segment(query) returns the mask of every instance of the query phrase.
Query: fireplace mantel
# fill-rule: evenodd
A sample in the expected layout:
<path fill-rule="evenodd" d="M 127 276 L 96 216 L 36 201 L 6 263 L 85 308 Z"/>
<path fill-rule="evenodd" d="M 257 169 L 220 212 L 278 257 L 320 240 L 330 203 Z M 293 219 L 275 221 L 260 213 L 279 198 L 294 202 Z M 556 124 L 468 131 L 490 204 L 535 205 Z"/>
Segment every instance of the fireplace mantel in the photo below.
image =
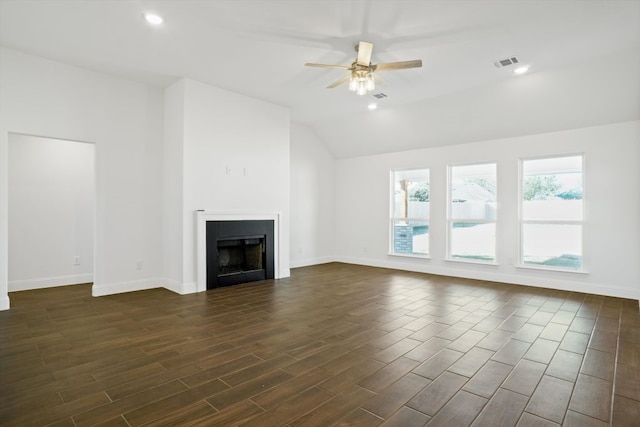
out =
<path fill-rule="evenodd" d="M 196 292 L 207 291 L 206 262 L 207 258 L 206 249 L 206 223 L 209 221 L 229 221 L 252 220 L 274 220 L 274 275 L 276 279 L 281 278 L 279 264 L 280 213 L 278 212 L 237 212 L 196 210 L 196 232 L 197 256 L 196 260 L 197 268 L 197 285 Z"/>

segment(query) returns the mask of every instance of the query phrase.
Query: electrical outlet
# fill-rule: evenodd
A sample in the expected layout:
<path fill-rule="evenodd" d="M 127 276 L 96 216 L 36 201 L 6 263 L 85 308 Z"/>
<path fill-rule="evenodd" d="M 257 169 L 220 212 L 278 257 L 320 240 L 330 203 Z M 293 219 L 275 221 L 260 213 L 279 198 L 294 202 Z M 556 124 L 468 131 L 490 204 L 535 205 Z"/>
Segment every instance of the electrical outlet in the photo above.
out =
<path fill-rule="evenodd" d="M 136 265 L 136 269 L 138 270 L 142 270 L 143 268 L 143 262 L 141 261 L 137 261 Z"/>
<path fill-rule="evenodd" d="M 73 265 L 80 265 L 80 257 L 78 256 L 74 256 Z"/>

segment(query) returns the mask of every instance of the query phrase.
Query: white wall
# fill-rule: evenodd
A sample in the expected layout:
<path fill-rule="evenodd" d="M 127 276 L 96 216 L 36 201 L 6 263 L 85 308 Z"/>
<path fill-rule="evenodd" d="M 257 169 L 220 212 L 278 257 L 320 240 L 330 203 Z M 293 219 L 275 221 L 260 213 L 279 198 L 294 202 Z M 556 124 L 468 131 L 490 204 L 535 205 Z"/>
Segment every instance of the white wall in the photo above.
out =
<path fill-rule="evenodd" d="M 94 149 L 93 144 L 50 139 L 16 134 L 9 134 L 9 196 L 8 200 L 9 232 L 9 291 L 13 291 L 63 285 L 93 282 L 93 241 L 95 208 Z"/>
<path fill-rule="evenodd" d="M 182 230 L 184 218 L 183 211 L 183 179 L 184 167 L 183 163 L 184 143 L 184 128 L 185 80 L 180 80 L 166 89 L 164 96 L 164 146 L 163 169 L 163 235 L 164 241 L 163 256 L 165 287 L 179 293 L 183 293 L 183 235 Z"/>
<path fill-rule="evenodd" d="M 512 138 L 357 158 L 338 160 L 336 166 L 336 238 L 338 260 L 346 262 L 529 285 L 640 299 L 640 195 L 637 188 L 640 181 L 640 120 L 624 123 Z M 507 259 L 517 260 L 519 244 L 518 213 L 518 162 L 520 157 L 546 156 L 567 153 L 585 153 L 585 196 L 584 259 L 588 274 L 544 271 L 518 268 L 508 264 Z M 446 227 L 446 172 L 448 164 L 494 160 L 498 167 L 498 186 L 497 267 L 458 262 L 445 261 Z M 428 167 L 431 174 L 431 259 L 427 260 L 393 256 L 388 255 L 389 169 Z"/>
<path fill-rule="evenodd" d="M 95 295 L 160 286 L 162 270 L 162 137 L 163 93 L 159 89 L 20 53 L 10 49 L 0 48 L 0 208 L 0 308 L 8 309 L 7 286 L 8 211 L 7 206 L 7 141 L 9 132 L 95 143 L 96 149 L 96 253 L 95 278 L 93 290 Z M 142 270 L 136 269 L 139 261 L 143 262 Z"/>
<path fill-rule="evenodd" d="M 181 201 L 176 193 L 170 196 L 173 200 L 169 202 L 182 205 L 182 283 L 174 283 L 173 289 L 180 293 L 193 292 L 196 288 L 196 265 L 195 210 L 250 213 L 277 212 L 281 214 L 279 242 L 279 267 L 280 277 L 289 277 L 289 111 L 281 107 L 194 81 L 185 79 L 169 87 L 166 92 L 167 100 L 175 106 L 168 106 L 165 110 L 170 115 L 164 120 L 176 122 L 183 121 L 182 138 L 177 131 L 169 144 L 177 144 L 182 140 L 182 158 L 174 160 L 183 164 L 171 166 L 182 170 L 182 188 Z M 172 118 L 170 114 L 180 114 L 179 103 L 183 103 L 183 118 Z M 176 229 L 175 217 L 173 222 L 165 228 Z M 184 95 L 181 101 L 180 92 Z"/>
<path fill-rule="evenodd" d="M 334 261 L 335 247 L 334 243 L 335 223 L 335 161 L 324 145 L 308 126 L 300 124 L 292 124 L 291 133 L 291 267 L 298 267 Z"/>

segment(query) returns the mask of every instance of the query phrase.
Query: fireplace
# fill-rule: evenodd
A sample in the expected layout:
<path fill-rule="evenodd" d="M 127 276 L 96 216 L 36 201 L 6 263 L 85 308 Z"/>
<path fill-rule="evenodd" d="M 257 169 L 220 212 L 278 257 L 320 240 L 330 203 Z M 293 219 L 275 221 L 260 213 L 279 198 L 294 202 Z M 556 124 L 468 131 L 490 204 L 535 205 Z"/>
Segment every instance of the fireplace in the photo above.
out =
<path fill-rule="evenodd" d="M 274 278 L 274 220 L 226 220 L 224 221 L 206 221 L 206 288 L 210 289 L 237 284 Z"/>

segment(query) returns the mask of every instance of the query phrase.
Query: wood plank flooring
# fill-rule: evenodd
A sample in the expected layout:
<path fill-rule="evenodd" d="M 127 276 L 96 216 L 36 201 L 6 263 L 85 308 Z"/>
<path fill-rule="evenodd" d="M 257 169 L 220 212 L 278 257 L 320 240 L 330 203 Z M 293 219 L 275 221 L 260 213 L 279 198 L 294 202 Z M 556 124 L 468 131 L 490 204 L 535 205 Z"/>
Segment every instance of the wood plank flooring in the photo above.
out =
<path fill-rule="evenodd" d="M 640 420 L 640 320 L 638 301 L 334 263 L 291 270 L 291 278 L 247 284 L 184 296 L 160 289 L 93 298 L 89 284 L 10 293 L 12 308 L 0 314 L 0 426 L 364 426 L 633 426 Z"/>

